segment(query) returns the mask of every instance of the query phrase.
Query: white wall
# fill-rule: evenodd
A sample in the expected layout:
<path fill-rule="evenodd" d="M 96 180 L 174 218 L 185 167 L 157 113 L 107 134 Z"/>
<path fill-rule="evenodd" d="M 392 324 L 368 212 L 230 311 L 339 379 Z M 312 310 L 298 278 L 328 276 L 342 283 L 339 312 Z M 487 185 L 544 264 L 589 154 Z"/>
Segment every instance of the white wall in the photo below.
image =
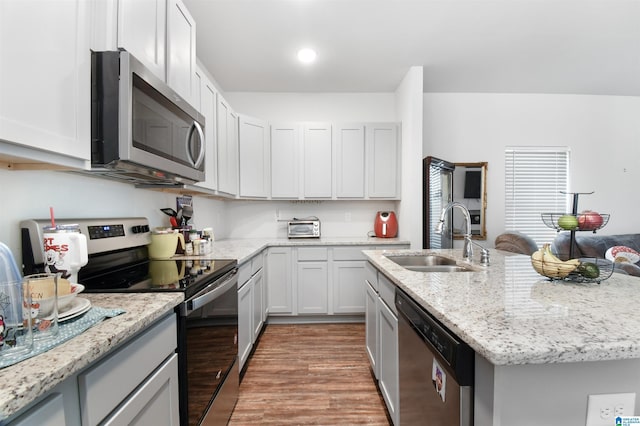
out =
<path fill-rule="evenodd" d="M 321 233 L 323 237 L 366 237 L 368 232 L 372 231 L 376 212 L 384 210 L 394 210 L 395 201 L 246 201 L 238 201 L 227 202 L 227 214 L 231 227 L 230 238 L 287 238 L 286 220 L 294 217 L 301 218 L 309 216 L 317 216 L 321 222 Z"/>
<path fill-rule="evenodd" d="M 402 199 L 400 203 L 398 219 L 403 226 L 399 233 L 399 237 L 410 241 L 412 249 L 422 249 L 422 181 L 423 101 L 422 97 L 423 89 L 423 67 L 412 67 L 406 75 L 396 92 L 397 114 L 397 121 L 402 121 L 402 166 L 401 195 Z"/>
<path fill-rule="evenodd" d="M 571 148 L 570 165 L 570 190 L 577 192 L 596 192 L 592 195 L 580 197 L 579 210 L 588 209 L 611 214 L 610 222 L 601 234 L 638 233 L 637 214 L 640 204 L 635 186 L 640 180 L 640 97 L 526 94 L 460 94 L 424 93 L 424 156 L 430 155 L 454 162 L 488 161 L 487 182 L 487 245 L 491 247 L 496 236 L 504 231 L 504 149 L 508 146 L 567 146 Z"/>
<path fill-rule="evenodd" d="M 89 218 L 142 216 L 148 218 L 151 226 L 169 226 L 168 217 L 158 209 L 166 207 L 176 208 L 176 195 L 147 189 L 137 189 L 132 185 L 63 172 L 47 171 L 12 171 L 0 170 L 0 195 L 3 201 L 2 224 L 0 228 L 0 240 L 9 246 L 18 262 L 21 262 L 20 221 L 26 219 L 49 218 L 49 206 L 53 207 L 56 218 Z M 224 238 L 227 234 L 224 202 L 194 196 L 194 216 L 191 222 L 196 228 L 213 227 L 216 238 Z"/>

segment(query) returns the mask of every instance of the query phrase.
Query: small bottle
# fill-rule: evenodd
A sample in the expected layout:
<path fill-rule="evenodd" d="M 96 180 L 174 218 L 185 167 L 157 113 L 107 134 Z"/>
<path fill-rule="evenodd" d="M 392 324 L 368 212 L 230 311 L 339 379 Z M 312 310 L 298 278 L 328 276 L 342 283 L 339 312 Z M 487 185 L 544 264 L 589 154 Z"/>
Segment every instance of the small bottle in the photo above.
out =
<path fill-rule="evenodd" d="M 189 256 L 193 255 L 194 253 L 193 246 L 192 242 L 189 242 L 185 244 L 185 254 Z"/>

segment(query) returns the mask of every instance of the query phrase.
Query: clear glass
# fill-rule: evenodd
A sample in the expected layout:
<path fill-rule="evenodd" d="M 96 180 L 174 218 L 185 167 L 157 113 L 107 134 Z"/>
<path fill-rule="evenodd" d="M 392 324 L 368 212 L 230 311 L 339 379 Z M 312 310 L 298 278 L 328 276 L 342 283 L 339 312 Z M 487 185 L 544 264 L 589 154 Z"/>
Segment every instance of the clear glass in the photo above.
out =
<path fill-rule="evenodd" d="M 33 335 L 33 339 L 37 341 L 56 338 L 58 334 L 58 279 L 60 274 L 43 273 L 25 276 L 22 282 L 28 285 L 31 297 L 30 305 L 30 322 L 32 326 Z"/>
<path fill-rule="evenodd" d="M 0 283 L 0 356 L 20 355 L 30 352 L 33 347 L 33 334 L 31 328 L 25 326 L 31 322 L 31 311 L 23 308 L 31 304 L 30 291 L 27 284 L 20 281 L 5 281 Z"/>

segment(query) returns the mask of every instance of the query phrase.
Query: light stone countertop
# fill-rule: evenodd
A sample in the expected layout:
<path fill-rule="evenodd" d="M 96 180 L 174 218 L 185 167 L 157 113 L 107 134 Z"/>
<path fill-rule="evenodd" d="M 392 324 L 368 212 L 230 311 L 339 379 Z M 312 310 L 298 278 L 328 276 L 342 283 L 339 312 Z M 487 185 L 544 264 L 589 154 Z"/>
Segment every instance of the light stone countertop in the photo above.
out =
<path fill-rule="evenodd" d="M 268 247 L 287 247 L 316 246 L 356 246 L 373 245 L 377 246 L 398 245 L 410 245 L 409 241 L 393 238 L 359 237 L 325 237 L 318 239 L 311 238 L 305 239 L 236 239 L 216 240 L 213 244 L 212 252 L 205 257 L 215 259 L 237 259 L 239 265 L 245 262 L 264 249 Z M 197 259 L 202 257 L 175 256 L 178 258 L 190 258 Z"/>
<path fill-rule="evenodd" d="M 485 267 L 479 265 L 479 253 L 475 254 L 473 264 L 480 272 L 430 273 L 412 272 L 387 259 L 384 254 L 417 254 L 432 252 L 454 258 L 463 264 L 461 249 L 412 251 L 408 250 L 386 251 L 368 250 L 363 252 L 375 267 L 481 355 L 494 365 L 536 364 L 615 360 L 640 358 L 640 278 L 617 273 L 599 284 L 590 283 L 555 282 L 546 279 L 535 272 L 531 266 L 529 256 L 511 254 L 491 249 L 491 266 Z"/>
<path fill-rule="evenodd" d="M 0 370 L 0 422 L 22 409 L 41 395 L 97 360 L 131 337 L 144 330 L 169 312 L 183 300 L 183 293 L 131 293 L 127 294 L 117 293 L 107 294 L 91 293 L 83 293 L 82 297 L 90 300 L 92 305 L 107 308 L 122 308 L 126 313 L 102 321 L 76 337 L 46 352 Z"/>

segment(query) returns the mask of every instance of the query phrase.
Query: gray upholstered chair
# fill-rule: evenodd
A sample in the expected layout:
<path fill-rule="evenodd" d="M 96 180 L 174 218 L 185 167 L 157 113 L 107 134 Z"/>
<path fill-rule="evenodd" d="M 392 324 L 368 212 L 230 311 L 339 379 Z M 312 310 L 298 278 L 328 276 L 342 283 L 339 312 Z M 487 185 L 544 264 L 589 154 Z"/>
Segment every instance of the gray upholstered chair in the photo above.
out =
<path fill-rule="evenodd" d="M 530 255 L 538 250 L 536 243 L 529 237 L 527 235 L 517 231 L 506 231 L 495 238 L 495 249 L 516 253 Z"/>

